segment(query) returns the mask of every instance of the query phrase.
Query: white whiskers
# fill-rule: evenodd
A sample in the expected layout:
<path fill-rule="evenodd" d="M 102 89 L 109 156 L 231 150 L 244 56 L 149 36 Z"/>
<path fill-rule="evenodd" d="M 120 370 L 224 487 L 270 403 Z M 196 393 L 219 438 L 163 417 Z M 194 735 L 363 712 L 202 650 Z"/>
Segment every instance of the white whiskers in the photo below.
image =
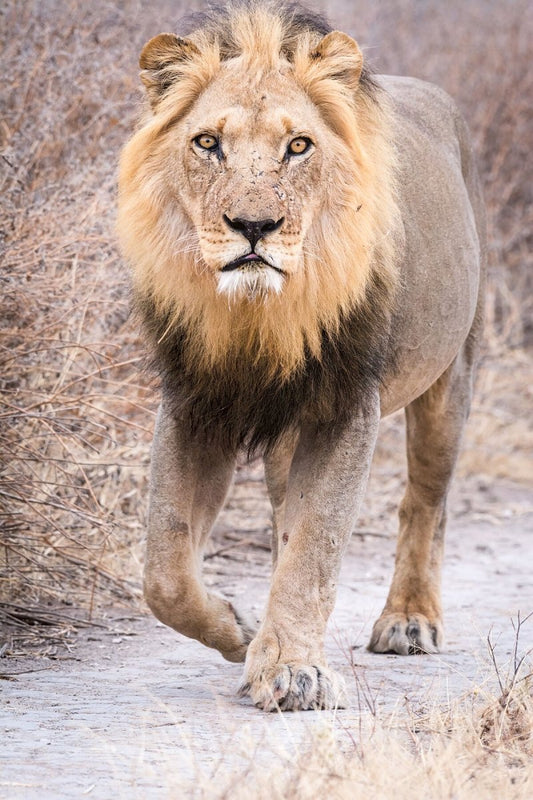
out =
<path fill-rule="evenodd" d="M 232 300 L 245 296 L 252 300 L 259 295 L 265 296 L 270 293 L 281 294 L 285 278 L 277 271 L 266 266 L 259 268 L 241 270 L 237 269 L 226 272 L 219 272 L 218 279 L 217 293 L 226 295 Z"/>

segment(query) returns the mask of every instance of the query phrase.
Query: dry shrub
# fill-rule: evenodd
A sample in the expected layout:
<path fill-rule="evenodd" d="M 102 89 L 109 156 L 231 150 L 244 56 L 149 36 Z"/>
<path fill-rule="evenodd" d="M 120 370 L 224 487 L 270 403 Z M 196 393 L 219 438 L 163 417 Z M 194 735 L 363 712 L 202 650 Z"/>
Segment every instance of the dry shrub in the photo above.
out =
<path fill-rule="evenodd" d="M 523 619 L 518 612 L 516 625 L 513 619 L 515 638 L 513 655 L 505 675 L 496 658 L 495 648 L 490 633 L 487 640 L 490 657 L 497 680 L 499 691 L 497 697 L 487 704 L 479 716 L 480 739 L 483 745 L 491 750 L 500 749 L 508 750 L 518 744 L 533 760 L 533 675 L 532 666 L 528 661 L 533 648 L 519 655 L 519 644 L 523 626 L 533 617 L 533 612 Z"/>
<path fill-rule="evenodd" d="M 480 739 L 483 745 L 492 750 L 499 748 L 507 749 L 513 748 L 516 743 L 522 746 L 527 755 L 533 758 L 533 682 L 529 678 L 520 683 L 518 687 L 503 691 L 501 695 L 485 708 L 481 715 L 480 730 Z"/>
<path fill-rule="evenodd" d="M 128 281 L 116 249 L 113 226 L 116 165 L 119 149 L 131 131 L 139 100 L 136 58 L 144 41 L 161 30 L 171 30 L 186 4 L 160 0 L 147 6 L 131 0 L 118 4 L 102 0 L 89 4 L 73 0 L 41 0 L 22 4 L 7 0 L 0 10 L 0 41 L 7 79 L 2 82 L 0 235 L 3 245 L 0 297 L 0 455 L 3 465 L 0 477 L 0 599 L 5 620 L 35 619 L 37 607 L 55 608 L 61 600 L 91 610 L 95 602 L 132 598 L 138 592 L 139 556 L 146 505 L 148 451 L 156 394 L 138 370 L 142 347 L 128 318 Z M 387 0 L 379 4 L 345 4 L 336 0 L 323 6 L 335 22 L 358 36 L 379 69 L 412 74 L 438 82 L 458 99 L 473 129 L 486 189 L 491 238 L 491 275 L 488 330 L 492 354 L 499 354 L 504 346 L 521 344 L 531 325 L 531 189 L 531 74 L 528 29 L 532 7 L 523 0 L 507 5 L 488 0 L 468 4 Z M 503 424 L 491 433 L 506 431 L 505 449 L 523 446 L 523 431 Z M 515 371 L 505 379 L 508 392 L 520 399 L 527 387 Z M 499 397 L 488 395 L 483 418 L 486 424 Z"/>
<path fill-rule="evenodd" d="M 136 367 L 141 352 L 134 329 L 128 323 L 128 284 L 114 245 L 113 215 L 116 154 L 129 129 L 136 100 L 134 52 L 129 71 L 116 61 L 117 52 L 108 44 L 126 33 L 127 7 L 120 13 L 112 4 L 98 3 L 98 8 L 48 2 L 5 6 L 3 56 L 10 64 L 11 84 L 3 102 L 2 231 L 5 239 L 0 301 L 1 458 L 0 511 L 2 534 L 0 598 L 4 617 L 11 621 L 31 620 L 35 606 L 54 606 L 66 602 L 91 609 L 95 599 L 130 598 L 139 591 L 135 548 L 141 537 L 142 503 L 137 499 L 146 493 L 146 462 L 154 393 L 140 383 Z"/>

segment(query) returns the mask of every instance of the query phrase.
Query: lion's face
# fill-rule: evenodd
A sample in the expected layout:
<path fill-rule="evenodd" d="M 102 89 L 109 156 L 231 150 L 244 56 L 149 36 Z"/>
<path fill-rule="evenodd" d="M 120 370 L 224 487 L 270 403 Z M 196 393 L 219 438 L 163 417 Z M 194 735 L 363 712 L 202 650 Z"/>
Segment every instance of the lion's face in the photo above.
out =
<path fill-rule="evenodd" d="M 328 133 L 316 109 L 290 78 L 278 73 L 252 83 L 238 64 L 226 66 L 198 100 L 190 112 L 165 134 L 166 179 L 171 191 L 190 216 L 203 264 L 216 276 L 217 292 L 231 295 L 282 292 L 287 278 L 303 268 L 306 238 L 314 217 L 319 213 L 324 190 L 320 177 L 332 155 Z"/>

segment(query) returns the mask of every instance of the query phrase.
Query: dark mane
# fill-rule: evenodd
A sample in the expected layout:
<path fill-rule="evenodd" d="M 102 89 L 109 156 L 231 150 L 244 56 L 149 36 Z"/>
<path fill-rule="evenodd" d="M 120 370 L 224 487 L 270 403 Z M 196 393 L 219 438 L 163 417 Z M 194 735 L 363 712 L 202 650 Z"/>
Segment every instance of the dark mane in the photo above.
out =
<path fill-rule="evenodd" d="M 280 0 L 232 0 L 224 5 L 215 3 L 209 4 L 205 10 L 188 14 L 178 21 L 177 33 L 182 36 L 189 36 L 200 30 L 212 40 L 218 42 L 222 59 L 226 60 L 236 57 L 241 53 L 233 35 L 232 20 L 237 11 L 252 11 L 255 7 L 270 11 L 282 20 L 284 35 L 281 52 L 291 62 L 298 38 L 304 33 L 312 33 L 322 37 L 331 32 L 333 28 L 324 16 L 307 8 L 298 2 L 284 2 Z M 365 62 L 360 78 L 360 88 L 371 96 L 375 96 L 378 90 L 377 85 L 373 79 L 372 72 Z"/>
<path fill-rule="evenodd" d="M 232 22 L 235 12 L 248 11 L 258 8 L 270 11 L 282 20 L 285 33 L 283 51 L 287 54 L 293 50 L 295 40 L 304 33 L 312 32 L 323 36 L 332 30 L 325 17 L 306 8 L 298 2 L 276 2 L 276 0 L 267 0 L 263 3 L 258 0 L 235 0 L 225 4 L 209 4 L 205 10 L 188 14 L 179 21 L 178 28 L 180 35 L 189 35 L 200 29 L 213 40 L 218 40 L 221 46 L 222 58 L 227 59 L 239 55 L 239 49 L 233 37 Z"/>
<path fill-rule="evenodd" d="M 389 348 L 390 322 L 390 298 L 388 289 L 375 273 L 370 282 L 364 302 L 341 320 L 337 334 L 322 332 L 322 356 L 320 360 L 308 354 L 303 367 L 285 380 L 269 377 L 269 364 L 259 357 L 255 363 L 237 358 L 209 372 L 201 370 L 191 371 L 187 366 L 188 335 L 185 328 L 178 326 L 168 333 L 169 317 L 157 315 L 153 301 L 138 296 L 136 304 L 153 347 L 154 365 L 161 377 L 164 397 L 174 404 L 173 414 L 189 422 L 192 433 L 208 442 L 215 442 L 225 450 L 232 453 L 244 447 L 251 454 L 258 450 L 268 452 L 286 431 L 307 423 L 316 426 L 342 427 L 358 408 L 363 409 L 381 383 L 386 362 L 391 363 Z"/>

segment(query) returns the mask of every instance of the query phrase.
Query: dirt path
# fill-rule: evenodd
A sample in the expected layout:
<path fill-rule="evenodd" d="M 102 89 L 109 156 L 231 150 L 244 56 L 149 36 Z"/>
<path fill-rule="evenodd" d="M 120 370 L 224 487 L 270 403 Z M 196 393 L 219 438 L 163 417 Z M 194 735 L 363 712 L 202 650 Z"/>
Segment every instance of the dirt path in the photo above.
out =
<path fill-rule="evenodd" d="M 367 692 L 378 710 L 421 706 L 459 695 L 488 674 L 486 636 L 492 627 L 498 660 L 504 664 L 513 650 L 514 634 L 510 618 L 533 611 L 533 515 L 530 495 L 523 489 L 504 483 L 490 488 L 499 512 L 455 517 L 450 521 L 444 579 L 444 601 L 447 635 L 445 652 L 439 657 L 375 656 L 364 650 L 372 622 L 382 608 L 392 568 L 395 539 L 376 531 L 353 537 L 343 566 L 336 609 L 329 628 L 328 651 L 332 665 L 344 674 L 351 694 L 350 708 L 337 712 L 265 715 L 234 695 L 242 667 L 225 662 L 218 654 L 171 632 L 151 617 L 112 612 L 96 627 L 80 631 L 75 645 L 63 660 L 3 658 L 0 663 L 5 680 L 0 681 L 1 706 L 0 798 L 41 800 L 81 797 L 144 799 L 194 796 L 205 785 L 216 786 L 219 776 L 233 770 L 243 771 L 250 762 L 283 765 L 313 734 L 333 727 L 349 748 L 349 732 L 369 709 L 360 691 Z M 220 553 L 205 562 L 209 581 L 234 599 L 235 603 L 259 614 L 268 588 L 269 556 L 265 548 L 268 511 L 259 475 L 253 473 L 237 485 L 221 521 L 214 549 Z M 524 635 L 533 644 L 532 621 L 525 626 Z M 454 505 L 461 508 L 461 488 L 457 489 Z M 360 690 L 349 663 L 353 657 Z M 244 529 L 251 518 L 254 530 Z"/>

